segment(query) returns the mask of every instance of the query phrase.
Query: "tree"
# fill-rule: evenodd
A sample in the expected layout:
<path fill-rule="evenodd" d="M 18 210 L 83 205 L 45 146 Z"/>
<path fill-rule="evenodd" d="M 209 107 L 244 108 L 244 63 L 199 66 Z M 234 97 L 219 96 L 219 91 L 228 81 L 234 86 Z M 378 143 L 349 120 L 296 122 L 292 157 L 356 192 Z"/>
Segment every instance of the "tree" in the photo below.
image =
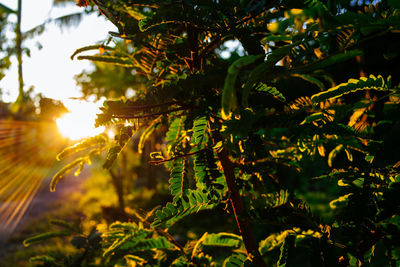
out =
<path fill-rule="evenodd" d="M 0 5 L 0 41 L 1 47 L 0 45 L 0 50 L 2 54 L 1 56 L 0 67 L 0 81 L 4 76 L 4 75 L 3 71 L 7 69 L 10 65 L 9 55 L 7 52 L 8 46 L 7 48 L 6 44 L 5 27 L 6 29 L 8 15 L 15 13 L 15 11 L 1 4 Z"/>
<path fill-rule="evenodd" d="M 53 179 L 52 189 L 65 172 L 83 164 L 90 155 L 109 148 L 104 167 L 108 170 L 136 131 L 144 128 L 138 146 L 139 151 L 150 134 L 167 130 L 165 134 L 166 149 L 152 152 L 150 164 L 164 164 L 170 172 L 169 184 L 172 200 L 161 209 L 150 211 L 147 216 L 131 215 L 136 222 L 111 224 L 102 234 L 102 264 L 107 265 L 122 264 L 192 266 L 224 265 L 229 266 L 253 265 L 340 266 L 369 264 L 375 266 L 397 266 L 399 262 L 398 240 L 399 232 L 399 160 L 398 153 L 399 111 L 398 34 L 400 27 L 400 7 L 396 1 L 380 1 L 374 5 L 366 1 L 176 1 L 104 1 L 91 1 L 120 31 L 112 36 L 131 42 L 132 48 L 129 52 L 102 45 L 83 47 L 76 51 L 77 58 L 132 68 L 144 79 L 145 88 L 129 100 L 107 101 L 97 119 L 97 125 L 124 124 L 116 140 L 109 143 L 101 136 L 89 139 L 65 150 L 61 156 L 87 149 L 88 154 L 63 168 Z M 225 207 L 238 226 L 236 233 L 204 233 L 203 237 L 181 244 L 173 237 L 174 225 L 182 222 L 185 217 Z M 246 52 L 242 57 L 234 53 L 226 60 L 219 55 L 218 48 L 229 40 L 238 40 Z M 50 233 L 26 240 L 24 244 L 58 235 Z M 78 54 L 97 49 L 104 53 L 92 56 Z M 90 245 L 89 234 L 83 238 Z M 94 250 L 86 244 L 85 251 Z M 217 246 L 222 250 L 209 250 Z"/>

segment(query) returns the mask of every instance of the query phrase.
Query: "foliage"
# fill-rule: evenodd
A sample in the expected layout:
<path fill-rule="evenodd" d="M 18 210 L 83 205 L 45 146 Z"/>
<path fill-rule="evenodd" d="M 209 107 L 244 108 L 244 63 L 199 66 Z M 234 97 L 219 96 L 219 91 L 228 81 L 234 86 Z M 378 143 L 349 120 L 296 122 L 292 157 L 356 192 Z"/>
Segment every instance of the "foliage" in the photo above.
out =
<path fill-rule="evenodd" d="M 399 220 L 399 158 L 397 153 L 399 128 L 399 54 L 400 9 L 395 1 L 380 1 L 375 5 L 360 1 L 158 1 L 92 1 L 120 31 L 111 35 L 129 41 L 131 47 L 122 53 L 117 49 L 108 49 L 101 55 L 77 57 L 126 67 L 134 70 L 142 85 L 131 99 L 107 101 L 97 119 L 97 125 L 125 124 L 112 144 L 99 144 L 101 149 L 109 149 L 105 167 L 109 169 L 136 131 L 144 135 L 140 143 L 153 134 L 163 134 L 166 146 L 151 153 L 151 164 L 164 164 L 170 172 L 169 187 L 172 199 L 161 208 L 156 208 L 145 215 L 132 217 L 135 222 L 118 222 L 101 228 L 101 262 L 105 265 L 220 266 L 258 265 L 301 266 L 349 265 L 396 266 L 400 263 L 398 250 Z M 204 211 L 225 208 L 235 219 L 239 230 L 235 233 L 206 233 L 200 238 L 180 243 L 173 235 L 174 227 L 190 217 L 199 218 Z M 217 49 L 229 40 L 238 40 L 246 52 L 242 57 L 234 53 L 226 60 L 220 56 Z M 318 195 L 321 191 L 327 198 L 319 202 Z M 87 263 L 96 262 L 88 256 Z M 86 48 L 76 51 L 83 54 Z"/>
<path fill-rule="evenodd" d="M 6 26 L 8 25 L 8 15 L 16 12 L 12 10 L 6 6 L 5 6 L 0 3 L 0 81 L 4 76 L 4 70 L 8 69 L 10 65 L 10 54 L 6 36 L 5 34 L 6 30 Z"/>

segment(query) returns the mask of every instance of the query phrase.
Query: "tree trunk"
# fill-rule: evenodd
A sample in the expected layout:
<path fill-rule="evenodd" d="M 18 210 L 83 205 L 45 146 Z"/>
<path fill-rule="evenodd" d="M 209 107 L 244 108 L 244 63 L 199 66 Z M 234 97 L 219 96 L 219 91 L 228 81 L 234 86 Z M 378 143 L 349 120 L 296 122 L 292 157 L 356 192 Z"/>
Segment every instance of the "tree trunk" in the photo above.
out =
<path fill-rule="evenodd" d="M 22 6 L 22 0 L 18 0 L 17 21 L 15 33 L 16 33 L 16 53 L 18 64 L 18 74 L 19 88 L 19 92 L 18 99 L 22 100 L 23 98 L 23 85 L 24 87 L 22 68 L 22 39 L 21 26 L 21 22 L 22 14 L 21 16 Z"/>

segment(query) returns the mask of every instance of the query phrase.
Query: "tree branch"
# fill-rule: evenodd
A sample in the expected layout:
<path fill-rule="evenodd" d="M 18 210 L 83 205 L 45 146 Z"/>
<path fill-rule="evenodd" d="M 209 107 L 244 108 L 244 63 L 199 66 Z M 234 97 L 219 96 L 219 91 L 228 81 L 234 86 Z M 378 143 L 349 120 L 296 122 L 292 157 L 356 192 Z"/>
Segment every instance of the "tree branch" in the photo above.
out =
<path fill-rule="evenodd" d="M 228 189 L 230 196 L 230 200 L 234 213 L 235 218 L 240 232 L 242 236 L 244 244 L 246 248 L 248 256 L 253 256 L 253 262 L 258 266 L 267 266 L 258 250 L 258 245 L 253 232 L 250 222 L 242 217 L 241 214 L 245 212 L 245 208 L 239 192 L 236 186 L 235 181 L 234 166 L 228 157 L 227 149 L 223 147 L 217 154 L 222 166 L 223 172 L 227 183 Z M 215 130 L 212 134 L 213 141 L 215 144 L 222 141 L 222 137 L 220 133 Z"/>

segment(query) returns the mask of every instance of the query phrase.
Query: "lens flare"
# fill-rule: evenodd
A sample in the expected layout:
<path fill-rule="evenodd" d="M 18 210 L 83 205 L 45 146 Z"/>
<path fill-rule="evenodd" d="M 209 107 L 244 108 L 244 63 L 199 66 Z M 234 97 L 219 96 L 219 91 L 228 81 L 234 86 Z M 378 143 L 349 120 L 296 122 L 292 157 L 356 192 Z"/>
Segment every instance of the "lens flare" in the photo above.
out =
<path fill-rule="evenodd" d="M 62 135 L 72 140 L 78 140 L 87 137 L 93 136 L 102 133 L 105 129 L 103 126 L 95 128 L 94 126 L 95 122 L 96 114 L 98 111 L 99 103 L 95 103 L 82 101 L 65 101 L 64 104 L 71 111 L 60 118 L 56 120 L 57 125 L 59 130 Z"/>

